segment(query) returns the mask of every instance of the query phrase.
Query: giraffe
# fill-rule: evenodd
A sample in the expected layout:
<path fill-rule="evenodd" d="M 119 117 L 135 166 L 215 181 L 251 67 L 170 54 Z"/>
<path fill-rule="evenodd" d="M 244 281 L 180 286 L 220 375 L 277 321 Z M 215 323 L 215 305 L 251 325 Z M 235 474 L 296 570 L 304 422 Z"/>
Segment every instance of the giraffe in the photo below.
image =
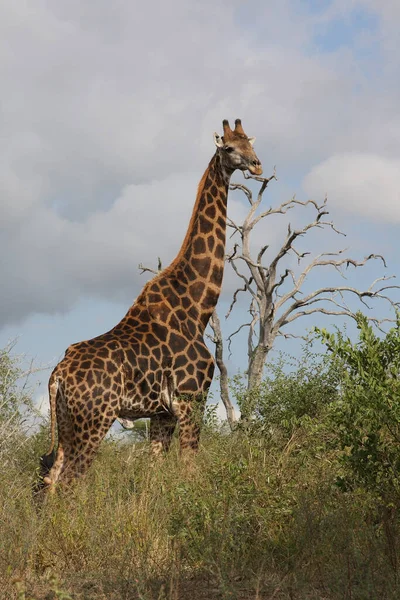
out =
<path fill-rule="evenodd" d="M 216 150 L 199 184 L 195 203 L 187 232 L 179 252 L 170 265 L 149 281 L 121 321 L 106 334 L 68 346 L 64 357 L 54 369 L 48 382 L 51 420 L 51 445 L 48 453 L 41 458 L 42 486 L 53 492 L 56 481 L 69 482 L 85 474 L 93 460 L 102 440 L 116 419 L 127 420 L 150 417 L 150 440 L 152 452 L 156 455 L 168 450 L 177 423 L 179 423 L 179 441 L 181 451 L 198 449 L 200 430 L 199 414 L 203 412 L 214 371 L 214 360 L 204 341 L 203 334 L 220 294 L 224 267 L 227 200 L 230 177 L 236 169 L 262 175 L 261 164 L 252 147 L 255 138 L 249 138 L 244 132 L 241 122 L 238 118 L 233 131 L 227 120 L 223 120 L 223 136 L 214 133 Z M 58 447 L 55 453 L 56 425 L 58 429 Z"/>

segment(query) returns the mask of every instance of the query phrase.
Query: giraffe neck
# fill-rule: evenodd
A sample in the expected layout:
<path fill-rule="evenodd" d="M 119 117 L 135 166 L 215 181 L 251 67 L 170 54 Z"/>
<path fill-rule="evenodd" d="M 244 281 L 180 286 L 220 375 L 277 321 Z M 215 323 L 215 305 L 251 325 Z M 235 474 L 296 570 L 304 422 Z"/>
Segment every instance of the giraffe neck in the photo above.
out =
<path fill-rule="evenodd" d="M 225 258 L 227 199 L 230 175 L 222 168 L 218 151 L 209 164 L 199 184 L 196 200 L 187 232 L 179 253 L 170 266 L 170 276 L 180 278 L 183 274 L 184 284 L 188 279 L 186 293 L 199 313 L 199 319 L 205 328 L 218 300 L 221 289 Z"/>
<path fill-rule="evenodd" d="M 221 289 L 223 277 L 225 250 L 227 199 L 230 175 L 222 168 L 217 151 L 209 164 L 199 184 L 196 200 L 187 232 L 179 252 L 171 264 L 146 286 L 144 292 L 147 297 L 147 302 L 151 304 L 159 297 L 159 291 L 172 307 L 181 306 L 189 313 L 194 315 L 200 326 L 204 330 L 217 303 Z"/>

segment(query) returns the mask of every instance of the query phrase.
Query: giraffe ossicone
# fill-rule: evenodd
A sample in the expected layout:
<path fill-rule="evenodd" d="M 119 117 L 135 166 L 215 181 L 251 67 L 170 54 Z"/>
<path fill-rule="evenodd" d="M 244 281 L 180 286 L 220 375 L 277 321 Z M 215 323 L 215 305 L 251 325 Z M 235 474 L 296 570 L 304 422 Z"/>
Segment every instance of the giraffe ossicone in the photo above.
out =
<path fill-rule="evenodd" d="M 153 452 L 157 454 L 169 448 L 175 427 L 179 424 L 180 448 L 196 450 L 199 442 L 200 428 L 199 416 L 203 412 L 214 371 L 214 360 L 204 341 L 204 331 L 219 297 L 224 268 L 227 200 L 230 177 L 236 169 L 262 175 L 262 167 L 252 147 L 254 139 L 246 136 L 238 118 L 232 131 L 227 120 L 223 120 L 223 136 L 214 133 L 216 150 L 200 182 L 190 223 L 179 253 L 170 265 L 149 281 L 121 321 L 110 331 L 95 338 L 71 345 L 50 376 L 49 393 L 51 416 L 51 448 L 42 459 L 43 483 L 52 489 L 57 481 L 67 482 L 84 474 L 90 465 L 102 440 L 116 419 L 127 423 L 139 418 L 150 418 L 150 439 Z M 55 454 L 56 424 L 58 429 L 58 446 Z"/>

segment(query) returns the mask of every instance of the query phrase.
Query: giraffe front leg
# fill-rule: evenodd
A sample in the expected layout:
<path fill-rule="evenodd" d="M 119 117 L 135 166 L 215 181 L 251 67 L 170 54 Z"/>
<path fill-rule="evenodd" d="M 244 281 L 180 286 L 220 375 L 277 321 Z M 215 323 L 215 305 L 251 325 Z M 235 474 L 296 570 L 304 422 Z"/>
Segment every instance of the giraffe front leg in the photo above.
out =
<path fill-rule="evenodd" d="M 55 459 L 48 473 L 43 478 L 43 482 L 45 485 L 47 490 L 49 494 L 54 494 L 55 490 L 55 485 L 63 468 L 65 452 L 61 442 L 59 442 L 56 454 Z"/>
<path fill-rule="evenodd" d="M 157 415 L 150 418 L 150 433 L 151 451 L 153 455 L 157 456 L 169 450 L 171 444 L 172 438 L 177 422 L 177 417 L 170 415 Z"/>
<path fill-rule="evenodd" d="M 180 448 L 181 452 L 194 451 L 198 450 L 201 428 L 207 397 L 205 393 L 198 395 L 188 395 L 180 396 L 174 403 L 174 409 L 179 421 L 179 432 Z"/>

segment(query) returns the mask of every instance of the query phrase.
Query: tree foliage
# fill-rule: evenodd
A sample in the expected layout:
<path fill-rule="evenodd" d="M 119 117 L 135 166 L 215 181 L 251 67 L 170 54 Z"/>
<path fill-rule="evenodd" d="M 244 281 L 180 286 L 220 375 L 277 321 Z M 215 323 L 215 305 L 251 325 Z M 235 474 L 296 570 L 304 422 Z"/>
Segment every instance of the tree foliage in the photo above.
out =
<path fill-rule="evenodd" d="M 379 495 L 386 502 L 400 504 L 400 318 L 398 314 L 396 325 L 385 335 L 380 336 L 372 329 L 365 316 L 360 313 L 356 316 L 359 333 L 359 339 L 354 343 L 340 331 L 332 333 L 322 329 L 315 330 L 335 358 L 341 360 L 341 397 L 334 405 L 331 416 L 333 425 L 342 452 L 342 461 L 346 469 L 347 474 L 342 480 L 343 487 L 359 484 Z"/>
<path fill-rule="evenodd" d="M 326 416 L 327 410 L 338 397 L 339 391 L 340 372 L 337 362 L 327 355 L 322 355 L 313 351 L 311 339 L 303 347 L 303 352 L 299 358 L 294 358 L 284 353 L 280 353 L 278 359 L 267 364 L 267 372 L 260 386 L 251 390 L 247 389 L 246 382 L 240 377 L 234 378 L 233 393 L 247 424 L 251 423 L 251 429 L 260 429 L 269 435 L 278 431 L 289 439 L 297 427 L 320 424 Z"/>
<path fill-rule="evenodd" d="M 8 346 L 0 351 L 0 421 L 4 421 L 19 414 L 21 406 L 21 390 L 16 382 L 21 377 L 22 371 L 17 358 L 11 354 L 12 346 Z"/>
<path fill-rule="evenodd" d="M 12 343 L 0 350 L 0 457 L 3 467 L 8 464 L 10 460 L 14 460 L 15 449 L 25 443 L 27 430 L 26 424 L 29 420 L 33 423 L 36 412 L 34 408 L 28 383 L 30 374 L 34 371 L 31 365 L 26 371 L 23 367 L 23 357 L 12 353 L 16 343 Z"/>

